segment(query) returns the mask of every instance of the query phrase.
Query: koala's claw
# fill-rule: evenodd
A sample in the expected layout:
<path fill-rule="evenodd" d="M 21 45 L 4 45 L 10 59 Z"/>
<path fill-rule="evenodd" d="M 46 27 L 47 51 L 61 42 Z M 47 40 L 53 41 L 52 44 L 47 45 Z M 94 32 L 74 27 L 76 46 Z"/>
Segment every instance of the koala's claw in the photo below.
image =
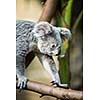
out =
<path fill-rule="evenodd" d="M 59 86 L 57 82 L 55 81 L 53 81 L 49 83 L 53 83 L 51 84 L 54 85 Z"/>
<path fill-rule="evenodd" d="M 22 77 L 18 78 L 18 85 L 17 85 L 19 88 L 21 90 L 26 87 L 27 79 L 25 76 L 20 76 Z"/>
<path fill-rule="evenodd" d="M 69 88 L 68 84 L 64 84 L 58 83 L 55 81 L 50 82 L 53 84 L 51 85 L 55 85 L 59 87 L 65 88 Z"/>

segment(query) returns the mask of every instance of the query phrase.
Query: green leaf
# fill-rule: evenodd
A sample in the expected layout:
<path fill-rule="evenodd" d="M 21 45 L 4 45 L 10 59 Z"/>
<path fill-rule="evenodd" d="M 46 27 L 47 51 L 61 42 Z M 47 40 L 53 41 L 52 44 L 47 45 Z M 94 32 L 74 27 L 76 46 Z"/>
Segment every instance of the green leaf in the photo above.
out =
<path fill-rule="evenodd" d="M 65 39 L 62 44 L 61 48 L 61 52 L 60 57 L 64 57 L 67 49 L 68 47 L 68 41 L 69 40 Z"/>
<path fill-rule="evenodd" d="M 66 83 L 68 84 L 70 79 L 70 75 L 68 63 L 65 56 L 64 57 L 60 57 L 58 58 L 59 60 L 59 70 L 60 68 L 59 72 L 61 80 L 61 83 L 67 84 Z"/>
<path fill-rule="evenodd" d="M 69 27 L 70 27 L 71 17 L 71 12 L 72 8 L 73 0 L 69 0 L 67 5 L 63 11 L 63 15 L 65 20 Z"/>

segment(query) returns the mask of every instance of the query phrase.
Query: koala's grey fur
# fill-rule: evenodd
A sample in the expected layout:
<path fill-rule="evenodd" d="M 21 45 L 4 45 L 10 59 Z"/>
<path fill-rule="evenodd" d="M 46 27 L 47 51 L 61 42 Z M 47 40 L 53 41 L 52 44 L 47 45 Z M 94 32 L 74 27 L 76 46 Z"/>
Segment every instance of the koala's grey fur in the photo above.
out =
<path fill-rule="evenodd" d="M 27 79 L 24 74 L 25 70 L 25 58 L 28 53 L 32 51 L 34 51 L 35 54 L 39 59 L 41 63 L 48 72 L 50 73 L 53 80 L 53 84 L 56 84 L 60 86 L 66 86 L 65 84 L 61 84 L 60 81 L 59 75 L 57 70 L 56 67 L 55 63 L 52 57 L 52 56 L 57 55 L 59 54 L 61 45 L 62 43 L 62 36 L 67 37 L 69 40 L 71 37 L 71 32 L 66 28 L 55 27 L 50 24 L 47 22 L 40 22 L 36 23 L 29 21 L 17 20 L 16 23 L 16 72 L 18 80 L 18 87 L 20 87 L 20 89 L 24 88 L 26 84 L 27 80 Z"/>

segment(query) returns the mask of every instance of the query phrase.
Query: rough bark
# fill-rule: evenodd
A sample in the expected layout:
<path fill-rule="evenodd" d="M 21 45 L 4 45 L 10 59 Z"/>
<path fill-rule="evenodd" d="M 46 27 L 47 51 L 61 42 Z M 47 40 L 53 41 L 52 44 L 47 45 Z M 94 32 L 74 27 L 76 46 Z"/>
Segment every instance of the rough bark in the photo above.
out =
<path fill-rule="evenodd" d="M 58 0 L 47 0 L 45 4 L 44 5 L 42 13 L 40 17 L 39 21 L 45 21 L 50 22 L 54 15 L 56 11 Z"/>
<path fill-rule="evenodd" d="M 48 95 L 46 96 L 52 96 L 57 98 L 60 99 L 69 100 L 67 99 L 72 100 L 83 100 L 83 92 L 82 91 L 78 91 L 69 89 L 65 89 L 63 88 L 57 87 L 50 85 L 48 85 L 43 83 L 32 81 L 28 81 L 27 84 L 26 88 L 24 89 L 27 90 L 39 93 L 43 95 L 43 96 L 46 95 L 44 96 Z M 17 82 L 16 83 L 17 85 Z"/>

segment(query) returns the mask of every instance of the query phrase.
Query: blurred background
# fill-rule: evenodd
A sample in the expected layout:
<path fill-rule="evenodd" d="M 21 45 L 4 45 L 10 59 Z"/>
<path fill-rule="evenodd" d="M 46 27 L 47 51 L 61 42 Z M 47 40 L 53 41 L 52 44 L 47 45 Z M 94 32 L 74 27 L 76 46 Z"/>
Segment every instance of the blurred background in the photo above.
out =
<path fill-rule="evenodd" d="M 24 19 L 28 20 L 37 21 L 39 19 L 42 9 L 42 7 L 39 1 L 40 0 L 16 0 L 16 19 Z"/>
<path fill-rule="evenodd" d="M 57 58 L 55 58 L 55 59 L 57 66 L 59 66 L 61 78 L 62 83 L 67 81 L 72 89 L 81 90 L 83 89 L 83 0 L 59 0 L 57 11 L 54 18 L 57 26 L 68 27 L 69 27 L 72 33 L 72 39 L 70 43 L 67 42 L 67 44 L 71 44 L 67 47 L 68 49 L 66 53 L 66 57 L 64 58 L 59 58 L 59 63 L 57 62 Z M 47 0 L 16 0 L 16 19 L 29 20 L 36 22 L 39 19 L 42 12 L 43 5 L 41 5 L 41 2 L 45 2 Z M 35 59 L 31 62 L 29 66 L 26 70 L 26 76 L 31 80 L 37 81 L 49 84 L 51 82 L 51 78 L 48 73 L 44 70 L 37 58 L 36 56 Z M 56 98 L 45 96 L 43 98 L 39 98 L 40 94 L 38 94 L 34 92 L 26 91 L 22 91 L 20 94 L 17 89 L 16 98 L 16 100 L 56 100 Z M 61 50 L 65 52 L 66 49 L 63 44 L 63 49 Z"/>

